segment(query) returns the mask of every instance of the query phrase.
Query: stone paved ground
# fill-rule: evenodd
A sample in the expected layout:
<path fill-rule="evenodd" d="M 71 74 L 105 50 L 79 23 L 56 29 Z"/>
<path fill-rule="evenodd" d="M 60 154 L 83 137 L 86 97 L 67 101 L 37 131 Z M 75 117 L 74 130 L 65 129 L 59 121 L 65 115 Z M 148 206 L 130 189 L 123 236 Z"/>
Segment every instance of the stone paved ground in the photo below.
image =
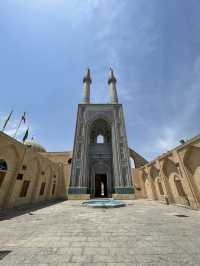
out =
<path fill-rule="evenodd" d="M 84 207 L 79 206 L 80 202 L 71 201 L 61 202 L 30 212 L 15 216 L 18 212 L 13 214 L 13 218 L 0 221 L 0 251 L 12 251 L 0 261 L 0 265 L 113 265 L 200 265 L 200 212 L 174 206 L 168 206 L 155 202 L 140 200 L 135 201 L 127 201 L 128 205 L 126 207 L 111 209 L 100 209 Z M 178 217 L 174 214 L 183 214 L 190 217 Z"/>

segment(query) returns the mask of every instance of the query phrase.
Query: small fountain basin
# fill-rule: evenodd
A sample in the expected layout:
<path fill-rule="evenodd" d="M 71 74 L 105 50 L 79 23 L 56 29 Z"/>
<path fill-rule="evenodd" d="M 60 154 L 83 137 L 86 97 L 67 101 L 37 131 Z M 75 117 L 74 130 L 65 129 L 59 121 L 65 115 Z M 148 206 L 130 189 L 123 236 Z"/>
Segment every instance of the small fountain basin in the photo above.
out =
<path fill-rule="evenodd" d="M 100 208 L 113 208 L 126 206 L 127 205 L 123 202 L 118 200 L 110 199 L 94 199 L 86 201 L 85 201 L 80 204 L 83 206 L 93 207 Z"/>

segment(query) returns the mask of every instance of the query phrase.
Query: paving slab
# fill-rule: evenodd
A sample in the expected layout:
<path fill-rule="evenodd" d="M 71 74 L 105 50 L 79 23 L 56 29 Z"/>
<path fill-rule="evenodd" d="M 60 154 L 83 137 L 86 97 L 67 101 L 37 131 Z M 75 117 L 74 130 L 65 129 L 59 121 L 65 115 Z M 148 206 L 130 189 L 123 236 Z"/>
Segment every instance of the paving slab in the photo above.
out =
<path fill-rule="evenodd" d="M 27 209 L 10 210 L 0 222 L 0 265 L 88 265 L 117 265 L 166 265 L 200 265 L 200 212 L 171 205 L 167 206 L 158 202 L 143 200 L 126 201 L 126 207 L 109 209 L 89 208 L 80 205 L 81 201 L 71 201 L 57 202 L 51 205 L 43 206 L 31 210 Z"/>

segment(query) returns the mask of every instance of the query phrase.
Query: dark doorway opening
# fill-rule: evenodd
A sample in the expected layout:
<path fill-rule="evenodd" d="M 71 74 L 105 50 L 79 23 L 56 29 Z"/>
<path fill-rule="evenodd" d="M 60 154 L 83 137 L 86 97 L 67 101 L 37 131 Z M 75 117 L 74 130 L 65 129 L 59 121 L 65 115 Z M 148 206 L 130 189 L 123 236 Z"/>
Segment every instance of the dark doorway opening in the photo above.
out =
<path fill-rule="evenodd" d="M 108 196 L 107 191 L 107 175 L 105 174 L 95 174 L 95 197 L 106 197 Z"/>

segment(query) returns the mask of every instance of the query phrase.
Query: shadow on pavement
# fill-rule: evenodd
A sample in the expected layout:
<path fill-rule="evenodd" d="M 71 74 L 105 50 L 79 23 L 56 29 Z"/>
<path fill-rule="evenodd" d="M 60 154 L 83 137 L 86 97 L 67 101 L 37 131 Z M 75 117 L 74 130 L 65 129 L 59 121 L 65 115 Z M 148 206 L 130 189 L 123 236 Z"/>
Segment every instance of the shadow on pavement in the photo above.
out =
<path fill-rule="evenodd" d="M 30 205 L 26 205 L 12 208 L 10 209 L 6 209 L 0 210 L 0 221 L 7 220 L 8 220 L 15 217 L 26 214 L 33 215 L 34 215 L 34 211 L 48 207 L 59 203 L 64 201 L 66 200 L 56 200 L 54 201 L 43 202 L 35 203 Z"/>

